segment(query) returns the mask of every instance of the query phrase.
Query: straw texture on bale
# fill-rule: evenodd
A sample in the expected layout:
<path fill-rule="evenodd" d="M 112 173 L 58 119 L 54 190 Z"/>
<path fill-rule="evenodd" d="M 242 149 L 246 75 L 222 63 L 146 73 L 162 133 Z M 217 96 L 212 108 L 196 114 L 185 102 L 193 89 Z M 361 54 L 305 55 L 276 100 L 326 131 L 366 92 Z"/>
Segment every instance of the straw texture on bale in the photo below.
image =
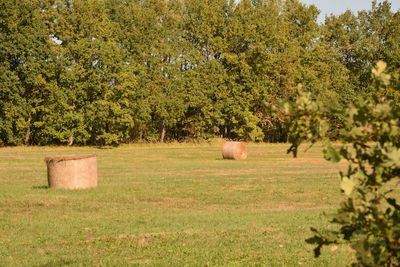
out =
<path fill-rule="evenodd" d="M 81 189 L 95 187 L 97 186 L 97 159 L 95 154 L 81 154 L 77 155 L 71 155 L 47 157 L 44 159 L 47 164 L 47 171 L 48 181 L 49 187 L 53 188 L 72 189 Z"/>
<path fill-rule="evenodd" d="M 243 160 L 247 158 L 247 150 L 245 144 L 241 142 L 226 142 L 223 146 L 222 151 L 222 155 L 224 159 L 230 159 L 239 160 Z"/>

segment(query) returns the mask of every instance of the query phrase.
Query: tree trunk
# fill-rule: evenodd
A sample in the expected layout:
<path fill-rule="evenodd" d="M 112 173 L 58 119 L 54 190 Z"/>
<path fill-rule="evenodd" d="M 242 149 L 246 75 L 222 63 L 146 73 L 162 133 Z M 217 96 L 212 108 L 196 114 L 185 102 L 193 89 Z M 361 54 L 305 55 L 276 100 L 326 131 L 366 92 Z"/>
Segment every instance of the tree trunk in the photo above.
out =
<path fill-rule="evenodd" d="M 165 126 L 163 126 L 161 134 L 160 142 L 163 143 L 164 141 L 165 136 L 166 132 Z"/>
<path fill-rule="evenodd" d="M 28 127 L 25 134 L 24 144 L 27 145 L 29 145 L 29 141 L 31 133 L 30 123 L 32 118 L 31 115 L 31 113 L 28 114 L 28 119 L 27 124 L 28 122 Z"/>
<path fill-rule="evenodd" d="M 28 127 L 26 131 L 24 143 L 25 145 L 29 145 L 30 133 L 31 135 L 30 127 Z"/>
<path fill-rule="evenodd" d="M 68 139 L 68 146 L 71 146 L 72 145 L 74 141 L 74 137 L 72 136 L 71 135 Z"/>

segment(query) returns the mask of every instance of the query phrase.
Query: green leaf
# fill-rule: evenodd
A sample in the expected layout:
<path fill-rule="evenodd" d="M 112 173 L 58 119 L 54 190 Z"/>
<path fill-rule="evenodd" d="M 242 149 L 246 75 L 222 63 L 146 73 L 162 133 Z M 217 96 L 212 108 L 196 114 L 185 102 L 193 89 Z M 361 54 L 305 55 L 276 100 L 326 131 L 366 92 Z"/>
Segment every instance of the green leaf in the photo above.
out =
<path fill-rule="evenodd" d="M 357 185 L 356 181 L 354 181 L 353 177 L 351 177 L 343 176 L 342 179 L 341 184 L 341 188 L 344 192 L 345 194 L 349 196 L 353 191 L 356 185 Z"/>
<path fill-rule="evenodd" d="M 341 157 L 338 151 L 333 147 L 329 144 L 326 144 L 325 146 L 324 153 L 325 159 L 326 159 L 332 162 L 336 163 L 340 161 L 341 159 Z"/>
<path fill-rule="evenodd" d="M 392 166 L 398 168 L 400 168 L 400 150 L 394 149 L 393 150 L 386 154 L 388 159 L 384 164 L 382 164 L 383 166 L 388 167 Z"/>
<path fill-rule="evenodd" d="M 325 120 L 321 120 L 320 123 L 320 134 L 321 136 L 325 136 L 328 131 L 330 127 L 329 123 Z"/>

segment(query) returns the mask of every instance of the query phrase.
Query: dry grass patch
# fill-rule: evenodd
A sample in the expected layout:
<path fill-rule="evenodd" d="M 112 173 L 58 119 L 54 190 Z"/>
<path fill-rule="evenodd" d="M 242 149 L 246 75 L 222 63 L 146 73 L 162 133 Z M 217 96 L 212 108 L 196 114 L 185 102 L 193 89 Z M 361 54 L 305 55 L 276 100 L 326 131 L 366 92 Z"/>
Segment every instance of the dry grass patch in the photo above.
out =
<path fill-rule="evenodd" d="M 304 163 L 329 163 L 328 161 L 322 158 L 291 158 L 287 160 L 291 162 Z"/>
<path fill-rule="evenodd" d="M 198 206 L 198 204 L 196 200 L 192 198 L 179 198 L 165 197 L 161 198 L 151 197 L 146 197 L 148 198 L 144 198 L 138 199 L 139 204 L 140 203 L 150 204 L 154 204 L 161 207 L 168 208 L 187 208 L 191 207 Z"/>
<path fill-rule="evenodd" d="M 215 176 L 226 176 L 235 175 L 250 174 L 254 174 L 259 173 L 260 169 L 243 169 L 237 170 L 205 169 L 197 169 L 193 170 L 189 170 L 169 171 L 158 170 L 146 171 L 136 171 L 135 174 L 138 175 L 150 175 L 171 176 L 175 176 L 173 177 L 182 176 L 200 177 Z"/>
<path fill-rule="evenodd" d="M 337 206 L 336 205 L 332 205 L 312 206 L 315 204 L 309 203 L 274 203 L 275 207 L 267 208 L 259 208 L 255 210 L 267 212 L 288 211 L 298 211 L 305 210 L 303 211 L 310 210 L 324 210 L 337 208 Z"/>
<path fill-rule="evenodd" d="M 340 170 L 340 168 L 306 168 L 308 169 L 303 169 L 285 170 L 278 173 L 283 174 L 312 174 L 319 173 L 323 174 L 330 173 L 338 173 Z"/>
<path fill-rule="evenodd" d="M 60 207 L 64 205 L 64 204 L 60 202 L 50 201 L 31 201 L 27 200 L 23 201 L 17 201 L 19 200 L 15 201 L 8 201 L 1 203 L 0 202 L 0 207 L 10 207 L 27 208 L 46 207 Z"/>
<path fill-rule="evenodd" d="M 125 257 L 124 259 L 128 262 L 132 264 L 147 264 L 152 262 L 152 260 L 150 259 L 133 259 L 129 257 Z"/>

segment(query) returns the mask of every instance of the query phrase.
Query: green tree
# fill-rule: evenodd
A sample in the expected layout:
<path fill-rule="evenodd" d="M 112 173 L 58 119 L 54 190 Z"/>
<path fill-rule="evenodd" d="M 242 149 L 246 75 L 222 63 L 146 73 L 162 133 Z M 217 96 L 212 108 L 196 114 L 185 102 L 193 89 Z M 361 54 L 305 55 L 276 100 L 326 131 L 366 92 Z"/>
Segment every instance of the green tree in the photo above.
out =
<path fill-rule="evenodd" d="M 181 67 L 184 63 L 185 43 L 182 37 L 182 15 L 183 7 L 181 1 L 166 1 L 162 0 L 152 1 L 114 1 L 109 1 L 110 15 L 113 21 L 117 23 L 119 30 L 116 30 L 118 41 L 124 49 L 125 54 L 124 58 L 126 62 L 137 67 L 137 87 L 129 89 L 132 93 L 130 100 L 133 105 L 132 113 L 137 114 L 134 118 L 136 126 L 134 136 L 140 139 L 142 138 L 149 141 L 164 141 L 167 137 L 176 139 L 176 125 L 183 118 L 186 107 L 184 100 L 186 94 L 182 85 Z"/>
<path fill-rule="evenodd" d="M 234 3 L 229 3 L 225 0 L 212 1 L 204 0 L 200 1 L 188 0 L 184 2 L 183 28 L 182 37 L 186 42 L 186 48 L 184 52 L 184 64 L 182 65 L 183 83 L 187 98 L 186 101 L 188 105 L 181 127 L 187 137 L 197 139 L 210 137 L 216 135 L 224 135 L 225 132 L 226 122 L 223 111 L 228 95 L 226 81 L 226 71 L 221 62 L 221 55 L 227 45 L 224 39 L 224 33 L 226 29 L 227 18 Z"/>
<path fill-rule="evenodd" d="M 28 1 L 24 0 L 12 1 L 5 0 L 0 2 L 0 63 L 1 67 L 0 98 L 0 142 L 4 144 L 11 145 L 38 143 L 37 135 L 38 131 L 37 126 L 41 119 L 40 114 L 44 107 L 45 100 L 52 90 L 57 90 L 54 86 L 54 62 L 51 51 L 54 45 L 50 39 L 48 29 L 43 18 L 43 13 L 41 7 L 41 1 Z"/>
<path fill-rule="evenodd" d="M 369 95 L 371 96 L 375 94 L 375 87 L 371 86 L 372 82 L 372 78 L 370 74 L 374 63 L 380 60 L 387 62 L 390 66 L 387 71 L 391 74 L 395 74 L 398 70 L 400 66 L 400 37 L 399 33 L 400 29 L 400 11 L 393 13 L 391 10 L 391 4 L 387 1 L 379 2 L 373 0 L 371 10 L 364 11 L 360 11 L 357 16 L 348 11 L 341 15 L 327 17 L 324 26 L 324 32 L 322 36 L 329 44 L 337 50 L 336 58 L 345 65 L 349 72 L 351 85 L 358 94 Z M 388 96 L 399 99 L 398 91 L 387 92 Z"/>
<path fill-rule="evenodd" d="M 295 97 L 297 86 L 300 82 L 305 88 L 310 88 L 313 96 L 327 103 L 334 102 L 345 105 L 354 99 L 354 91 L 349 82 L 349 71 L 336 57 L 337 50 L 333 47 L 323 37 L 323 32 L 317 21 L 318 11 L 314 5 L 307 6 L 295 0 L 283 2 L 280 6 L 275 7 L 275 19 L 269 18 L 271 32 L 265 35 L 272 39 L 266 39 L 268 46 L 264 53 L 264 68 L 259 68 L 259 73 L 263 73 L 264 78 L 272 84 L 269 89 L 268 96 L 264 98 L 268 105 L 279 110 L 278 102 L 283 98 L 290 98 Z M 286 141 L 286 133 L 282 124 L 283 116 L 282 112 L 271 112 L 267 111 L 261 121 L 265 122 L 264 131 L 268 140 Z"/>
<path fill-rule="evenodd" d="M 106 144 L 114 144 L 129 141 L 129 134 L 134 125 L 128 99 L 129 94 L 125 87 L 135 83 L 135 75 L 131 72 L 132 68 L 123 58 L 123 52 L 115 38 L 113 26 L 106 12 L 105 2 L 101 0 L 95 0 L 87 1 L 75 0 L 73 1 L 57 1 L 55 5 L 58 12 L 58 16 L 52 28 L 53 35 L 61 42 L 60 55 L 64 60 L 63 73 L 60 77 L 59 82 L 63 89 L 63 98 L 58 98 L 61 102 L 56 104 L 63 118 L 56 127 L 55 132 L 66 130 L 63 134 L 63 142 L 66 138 L 75 140 L 79 143 Z M 48 114 L 49 119 L 53 121 L 57 120 Z"/>

